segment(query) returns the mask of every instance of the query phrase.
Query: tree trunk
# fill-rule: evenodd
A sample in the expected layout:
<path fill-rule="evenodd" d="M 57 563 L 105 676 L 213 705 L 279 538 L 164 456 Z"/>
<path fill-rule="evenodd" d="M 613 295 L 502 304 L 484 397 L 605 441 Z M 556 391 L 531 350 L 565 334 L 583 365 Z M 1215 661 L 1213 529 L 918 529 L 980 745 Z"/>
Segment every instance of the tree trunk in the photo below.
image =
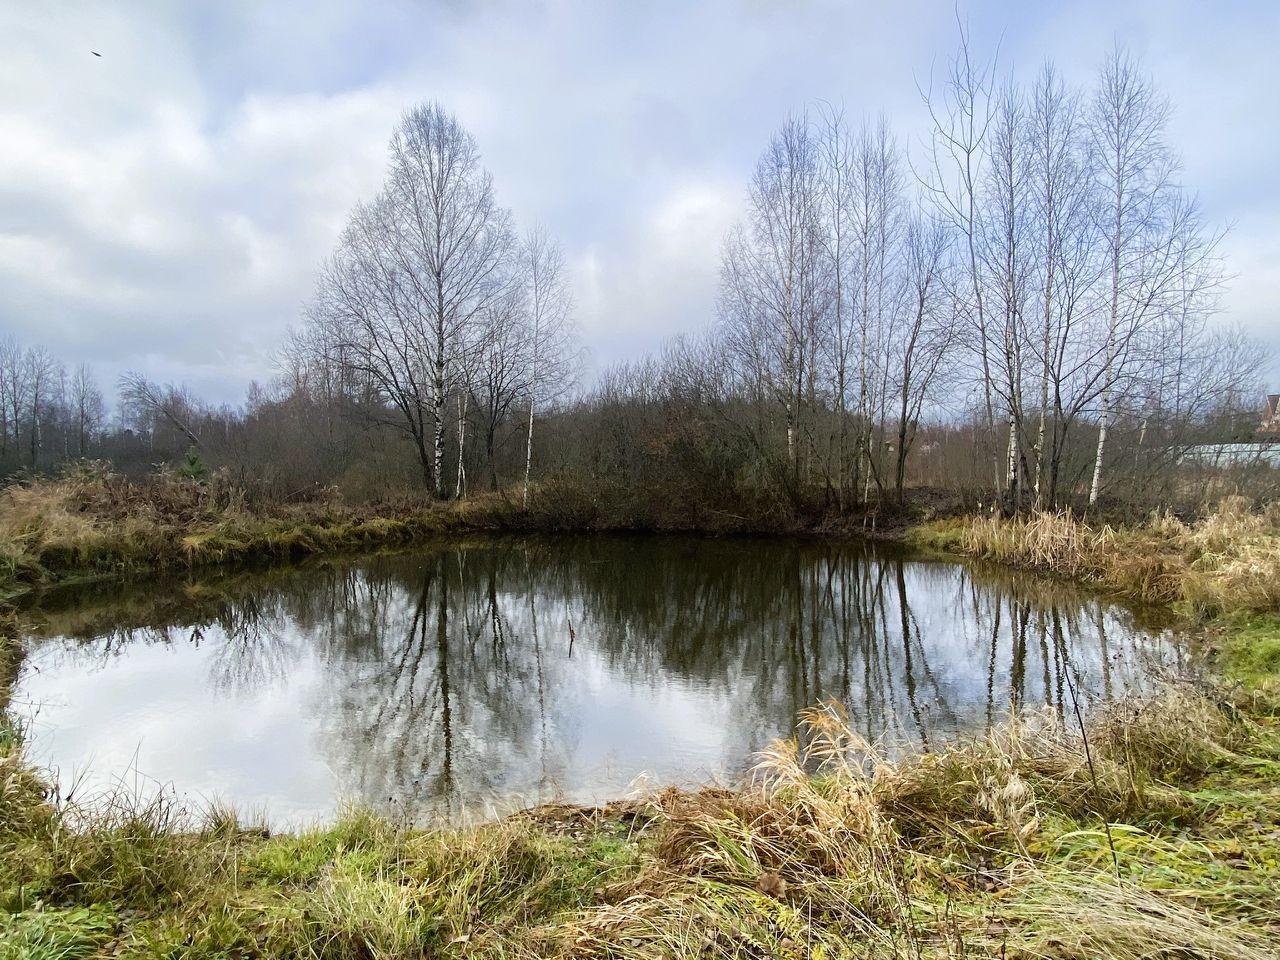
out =
<path fill-rule="evenodd" d="M 423 432 L 420 428 L 413 435 L 421 466 L 424 484 L 428 491 L 436 491 L 435 475 L 432 469 L 432 460 L 429 450 L 427 449 Z"/>
<path fill-rule="evenodd" d="M 535 393 L 537 382 L 540 354 L 541 315 L 535 312 L 533 335 L 534 340 L 529 403 L 529 412 L 526 445 L 526 460 L 523 491 L 522 492 L 522 507 L 527 510 L 531 470 L 533 433 L 535 406 Z"/>
<path fill-rule="evenodd" d="M 498 481 L 495 458 L 496 432 L 496 418 L 491 418 L 487 424 L 485 442 L 490 474 L 491 488 L 495 493 L 498 489 Z M 527 503 L 527 472 L 526 475 L 526 486 L 525 499 Z"/>
<path fill-rule="evenodd" d="M 535 404 L 531 394 L 530 398 L 526 450 L 526 462 L 524 476 L 524 482 L 522 498 L 522 506 L 527 509 L 531 471 L 532 449 Z"/>
<path fill-rule="evenodd" d="M 457 429 L 458 441 L 458 453 L 455 498 L 460 500 L 465 496 L 466 488 L 465 459 L 464 459 L 466 432 L 466 407 L 467 391 L 464 389 L 459 392 Z"/>
<path fill-rule="evenodd" d="M 1102 409 L 1100 414 L 1098 440 L 1096 448 L 1095 461 L 1088 502 L 1091 506 L 1095 504 L 1099 495 L 1101 483 L 1103 458 L 1108 434 L 1109 420 L 1108 398 L 1109 388 L 1104 388 Z"/>
<path fill-rule="evenodd" d="M 1051 290 L 1053 281 L 1052 254 L 1046 260 L 1046 273 L 1043 333 L 1042 342 L 1042 375 L 1039 418 L 1035 451 L 1034 495 L 1036 509 L 1042 509 L 1044 504 L 1042 481 L 1045 459 L 1045 445 L 1049 396 L 1049 384 L 1051 373 L 1050 344 L 1051 338 Z M 1052 250 L 1052 238 L 1049 245 Z"/>
<path fill-rule="evenodd" d="M 1100 492 L 1103 460 L 1111 412 L 1110 401 L 1119 317 L 1120 262 L 1123 239 L 1123 185 L 1118 181 L 1114 191 L 1113 236 L 1111 246 L 1111 292 L 1110 315 L 1099 427 L 1099 435 L 1093 474 L 1088 502 L 1091 506 L 1096 503 Z M 1117 146 L 1116 171 L 1122 170 Z"/>
<path fill-rule="evenodd" d="M 434 412 L 433 467 L 436 485 L 436 494 L 439 499 L 444 499 L 446 495 L 443 467 L 446 398 L 445 393 L 445 340 L 443 307 L 444 297 L 442 281 L 437 278 L 437 300 L 435 339 L 436 354 L 433 360 L 433 408 Z"/>
<path fill-rule="evenodd" d="M 1007 469 L 1005 481 L 1007 493 L 1007 512 L 1011 514 L 1018 510 L 1020 502 L 1018 478 L 1019 446 L 1017 424 L 1017 418 L 1011 404 L 1008 422 L 1009 429 L 1007 459 Z"/>
<path fill-rule="evenodd" d="M 897 502 L 901 505 L 904 501 L 904 488 L 905 468 L 907 453 L 908 432 L 907 423 L 907 405 L 904 398 L 902 414 L 899 422 L 897 460 L 896 464 L 895 489 Z"/>

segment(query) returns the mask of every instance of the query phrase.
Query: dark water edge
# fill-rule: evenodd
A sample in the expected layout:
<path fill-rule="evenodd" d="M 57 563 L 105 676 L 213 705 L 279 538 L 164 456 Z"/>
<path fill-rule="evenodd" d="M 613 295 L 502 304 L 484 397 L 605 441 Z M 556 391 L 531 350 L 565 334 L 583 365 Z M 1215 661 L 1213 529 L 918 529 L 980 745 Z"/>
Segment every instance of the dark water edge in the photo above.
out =
<path fill-rule="evenodd" d="M 480 815 L 550 799 L 596 802 L 657 784 L 693 785 L 741 778 L 754 751 L 793 731 L 796 713 L 822 699 L 838 699 L 868 740 L 928 747 L 996 724 L 1013 709 L 1044 709 L 1065 717 L 1070 709 L 1069 669 L 1086 704 L 1143 689 L 1162 671 L 1182 669 L 1187 655 L 1157 613 L 1120 607 L 1073 585 L 1022 573 L 920 557 L 894 545 L 805 539 L 597 535 L 472 537 L 399 551 L 127 583 L 96 583 L 50 591 L 25 607 L 27 662 L 15 698 L 32 718 L 35 755 L 88 793 L 122 782 L 142 792 L 165 786 L 194 801 L 218 798 L 281 823 L 328 817 L 346 800 L 412 817 Z"/>

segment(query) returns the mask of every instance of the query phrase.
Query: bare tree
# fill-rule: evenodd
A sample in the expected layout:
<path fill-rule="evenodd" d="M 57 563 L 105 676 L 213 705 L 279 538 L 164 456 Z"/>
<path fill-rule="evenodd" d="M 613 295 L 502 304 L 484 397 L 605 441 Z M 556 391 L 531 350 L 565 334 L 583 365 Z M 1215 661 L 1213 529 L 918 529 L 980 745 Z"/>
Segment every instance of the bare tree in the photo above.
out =
<path fill-rule="evenodd" d="M 897 500 L 903 502 L 907 456 L 915 437 L 922 410 L 938 375 L 947 361 L 955 337 L 954 302 L 949 286 L 947 257 L 951 238 L 945 226 L 935 218 L 917 213 L 907 221 L 903 246 L 906 293 L 905 318 L 894 346 L 897 405 L 897 430 L 894 487 Z"/>
<path fill-rule="evenodd" d="M 1028 128 L 1033 258 L 1036 263 L 1032 282 L 1039 305 L 1040 330 L 1038 336 L 1029 338 L 1028 349 L 1040 366 L 1038 409 L 1031 474 L 1034 502 L 1038 509 L 1055 502 L 1068 421 L 1064 404 L 1068 402 L 1068 367 L 1074 360 L 1073 342 L 1083 334 L 1080 293 L 1096 281 L 1092 179 L 1078 95 L 1067 88 L 1053 66 L 1047 64 L 1041 71 L 1032 90 L 1028 111 Z"/>
<path fill-rule="evenodd" d="M 59 378 L 60 365 L 44 347 L 36 346 L 27 349 L 22 356 L 28 393 L 28 437 L 30 464 L 34 468 L 38 462 L 42 441 L 41 419 L 49 399 L 49 394 Z"/>
<path fill-rule="evenodd" d="M 447 400 L 457 380 L 465 406 L 464 373 L 477 340 L 472 324 L 507 289 L 512 242 L 509 214 L 495 201 L 491 176 L 481 166 L 476 143 L 455 118 L 435 103 L 411 109 L 403 118 L 390 144 L 391 164 L 386 187 L 375 201 L 357 207 L 332 259 L 324 268 L 308 321 L 317 333 L 312 345 L 324 356 L 356 367 L 395 413 L 388 421 L 408 432 L 419 458 L 424 482 L 441 497 L 445 496 L 444 455 Z M 461 444 L 464 419 L 459 418 Z"/>
<path fill-rule="evenodd" d="M 506 296 L 489 304 L 481 315 L 483 330 L 476 352 L 475 371 L 471 389 L 474 395 L 488 465 L 491 489 L 498 490 L 497 439 L 503 424 L 509 420 L 518 403 L 530 396 L 534 368 L 531 330 L 525 324 L 527 309 L 524 285 L 513 281 Z"/>
<path fill-rule="evenodd" d="M 838 503 L 843 506 L 858 483 L 850 474 L 848 415 L 851 365 L 855 361 L 857 315 L 858 261 L 856 256 L 854 203 L 857 193 L 856 173 L 857 143 L 849 131 L 842 112 L 828 106 L 822 111 L 818 136 L 822 209 L 822 240 L 828 286 L 828 318 L 825 341 L 836 421 L 835 487 Z"/>
<path fill-rule="evenodd" d="M 987 443 L 995 437 L 996 411 L 987 306 L 984 295 L 985 281 L 981 257 L 985 224 L 980 193 L 988 153 L 988 136 L 994 114 L 993 84 L 996 61 L 976 61 L 966 26 L 959 24 L 959 49 L 951 61 L 939 94 L 931 88 L 921 92 L 932 123 L 926 160 L 917 177 L 935 205 L 940 216 L 961 237 L 963 274 L 965 295 L 956 299 L 971 333 L 970 342 L 977 361 L 980 393 Z M 994 486 L 999 493 L 1004 479 L 998 452 L 993 445 L 989 451 L 992 458 Z"/>
<path fill-rule="evenodd" d="M 888 399 L 889 363 L 887 357 L 888 344 L 892 341 L 902 291 L 899 242 L 903 218 L 900 152 L 886 122 L 882 117 L 875 125 L 865 124 L 857 139 L 854 161 L 853 235 L 858 266 L 859 388 L 859 459 L 855 477 L 855 487 L 860 477 L 865 500 L 872 480 L 881 491 L 885 482 L 875 456 L 879 446 L 872 441 L 878 427 L 883 437 Z"/>
<path fill-rule="evenodd" d="M 76 454 L 79 458 L 87 456 L 90 444 L 103 422 L 106 411 L 104 398 L 94 378 L 90 367 L 84 363 L 77 365 L 71 380 L 69 401 L 75 440 Z"/>
<path fill-rule="evenodd" d="M 529 407 L 522 502 L 527 506 L 533 455 L 533 440 L 535 405 L 552 401 L 563 391 L 571 375 L 577 352 L 575 348 L 576 331 L 572 323 L 573 302 L 564 272 L 564 258 L 559 246 L 540 228 L 535 227 L 525 237 L 520 250 L 520 271 L 523 281 L 526 322 L 529 338 L 530 365 L 527 390 Z"/>
<path fill-rule="evenodd" d="M 1127 52 L 1116 46 L 1103 64 L 1089 117 L 1089 130 L 1100 197 L 1099 228 L 1105 247 L 1109 278 L 1107 297 L 1107 326 L 1098 418 L 1098 438 L 1088 502 L 1095 503 L 1101 491 L 1108 433 L 1112 421 L 1114 400 L 1130 367 L 1131 352 L 1148 326 L 1156 321 L 1180 272 L 1179 255 L 1185 244 L 1183 238 L 1199 233 L 1193 205 L 1186 202 L 1172 181 L 1177 165 L 1164 137 L 1170 111 L 1167 99 L 1158 94 Z M 1211 253 L 1212 242 L 1202 244 L 1201 257 Z"/>
<path fill-rule="evenodd" d="M 432 465 L 438 495 L 443 497 L 444 413 L 451 367 L 459 362 L 467 325 L 491 300 L 502 295 L 508 278 L 503 268 L 511 254 L 512 238 L 509 213 L 495 202 L 491 175 L 481 167 L 477 144 L 454 117 L 437 104 L 428 104 L 409 111 L 391 143 L 392 169 L 387 190 L 395 212 L 392 252 L 427 326 L 426 350 L 434 418 Z"/>
<path fill-rule="evenodd" d="M 201 447 L 201 440 L 194 427 L 194 404 L 182 389 L 173 385 L 161 385 L 149 380 L 140 373 L 130 371 L 121 376 L 119 383 L 119 393 L 122 402 L 137 420 L 161 421 L 168 424 L 189 441 L 192 446 Z M 147 432 L 154 432 L 152 427 Z"/>
<path fill-rule="evenodd" d="M 28 389 L 22 348 L 15 338 L 7 337 L 0 344 L 0 419 L 0 460 L 7 455 L 10 445 L 10 435 L 15 454 L 20 457 L 22 411 L 25 407 Z"/>
<path fill-rule="evenodd" d="M 719 312 L 727 346 L 755 379 L 761 392 L 783 408 L 787 474 L 794 492 L 801 475 L 801 433 L 810 426 L 802 420 L 804 408 L 812 393 L 819 327 L 825 313 L 825 288 L 817 146 L 806 116 L 789 118 L 773 138 L 757 164 L 749 191 L 746 223 L 729 236 L 724 254 Z"/>
<path fill-rule="evenodd" d="M 989 159 L 983 183 L 986 219 L 981 250 L 984 277 L 989 287 L 987 298 L 989 315 L 978 334 L 988 341 L 982 350 L 995 376 L 990 390 L 999 398 L 1007 426 L 1006 454 L 1003 482 L 1006 509 L 1012 511 L 1020 506 L 1020 479 L 1023 469 L 1022 438 L 1025 418 L 1023 409 L 1025 324 L 1031 268 L 1029 228 L 1030 200 L 1029 156 L 1025 110 L 1020 90 L 1010 80 L 999 93 L 990 129 Z"/>
<path fill-rule="evenodd" d="M 436 424 L 429 360 L 432 345 L 423 304 L 412 281 L 400 266 L 391 249 L 396 215 L 392 198 L 384 193 L 372 202 L 356 206 L 335 252 L 322 268 L 315 298 L 308 311 L 308 325 L 295 341 L 299 348 L 308 351 L 313 365 L 346 368 L 371 387 L 379 403 L 364 408 L 374 421 L 404 430 L 411 438 L 427 489 L 437 490 L 437 471 L 432 442 Z"/>

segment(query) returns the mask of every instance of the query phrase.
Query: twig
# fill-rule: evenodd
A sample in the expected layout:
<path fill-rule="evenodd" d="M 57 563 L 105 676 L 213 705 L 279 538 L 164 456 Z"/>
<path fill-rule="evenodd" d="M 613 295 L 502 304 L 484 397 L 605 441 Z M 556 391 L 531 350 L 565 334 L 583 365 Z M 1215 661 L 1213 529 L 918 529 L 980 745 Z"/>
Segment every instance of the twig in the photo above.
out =
<path fill-rule="evenodd" d="M 1099 783 L 1087 732 L 1080 707 L 1073 675 L 1073 670 L 1068 653 L 1064 649 L 1064 673 L 1082 739 L 1087 764 L 1095 791 L 1099 790 Z M 1102 815 L 1103 825 L 1117 881 L 1122 882 L 1118 856 L 1108 816 Z"/>

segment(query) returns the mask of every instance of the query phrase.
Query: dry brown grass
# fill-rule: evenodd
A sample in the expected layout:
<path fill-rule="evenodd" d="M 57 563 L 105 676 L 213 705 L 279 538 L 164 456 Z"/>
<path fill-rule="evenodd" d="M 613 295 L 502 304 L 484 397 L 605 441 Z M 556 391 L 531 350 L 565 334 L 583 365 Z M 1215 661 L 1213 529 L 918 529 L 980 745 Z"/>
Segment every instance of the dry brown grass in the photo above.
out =
<path fill-rule="evenodd" d="M 323 552 L 399 543 L 470 525 L 472 518 L 460 511 L 416 500 L 350 507 L 325 490 L 300 503 L 249 502 L 244 491 L 217 474 L 203 482 L 161 473 L 136 482 L 116 475 L 99 465 L 80 465 L 59 479 L 0 489 L 0 595 L 22 584 L 269 558 L 290 558 Z"/>
<path fill-rule="evenodd" d="M 650 801 L 647 818 L 655 835 L 654 862 L 621 899 L 567 920 L 555 939 L 563 955 L 605 957 L 1017 956 L 1138 960 L 1159 954 L 1262 960 L 1270 937 L 1280 931 L 1280 915 L 1253 904 L 1250 920 L 1214 912 L 1234 901 L 1214 898 L 1208 879 L 1170 895 L 1133 882 L 1131 859 L 1154 847 L 1130 841 L 1120 862 L 1126 878 L 1119 881 L 1104 868 L 1084 872 L 1044 857 L 1068 823 L 1148 823 L 1154 828 L 1201 817 L 1194 801 L 1162 778 L 1201 778 L 1217 767 L 1239 762 L 1251 736 L 1223 707 L 1187 688 L 1106 714 L 1090 729 L 1094 763 L 1086 759 L 1081 734 L 1039 714 L 1011 722 L 994 733 L 944 750 L 892 760 L 853 732 L 838 705 L 828 704 L 805 713 L 801 739 L 777 744 L 762 755 L 753 788 L 741 792 L 665 793 Z M 1153 836 L 1133 827 L 1130 836 Z"/>
<path fill-rule="evenodd" d="M 1147 523 L 1131 527 L 1095 526 L 1067 514 L 1042 513 L 1012 518 L 972 518 L 952 526 L 951 543 L 966 553 L 1014 566 L 1046 571 L 1098 584 L 1142 602 L 1180 605 L 1201 616 L 1237 611 L 1280 611 L 1280 502 L 1255 510 L 1245 498 L 1231 496 L 1210 515 L 1189 523 L 1168 514 L 1155 514 Z"/>

